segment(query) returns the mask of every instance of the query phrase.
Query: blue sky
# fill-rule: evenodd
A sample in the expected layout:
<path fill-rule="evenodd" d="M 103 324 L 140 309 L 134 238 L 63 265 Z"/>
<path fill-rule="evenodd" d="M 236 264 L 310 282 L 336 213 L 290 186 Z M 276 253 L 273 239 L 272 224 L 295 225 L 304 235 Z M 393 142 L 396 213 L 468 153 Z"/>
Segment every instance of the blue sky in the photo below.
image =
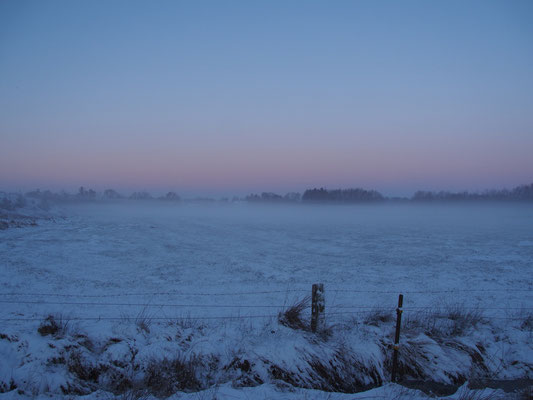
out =
<path fill-rule="evenodd" d="M 72 189 L 80 185 L 102 188 L 165 190 L 203 194 L 244 193 L 257 190 L 288 191 L 314 186 L 375 188 L 389 194 L 403 194 L 418 189 L 479 189 L 533 182 L 533 1 L 267 1 L 142 1 L 2 1 L 0 11 L 0 188 L 17 189 L 44 187 Z"/>

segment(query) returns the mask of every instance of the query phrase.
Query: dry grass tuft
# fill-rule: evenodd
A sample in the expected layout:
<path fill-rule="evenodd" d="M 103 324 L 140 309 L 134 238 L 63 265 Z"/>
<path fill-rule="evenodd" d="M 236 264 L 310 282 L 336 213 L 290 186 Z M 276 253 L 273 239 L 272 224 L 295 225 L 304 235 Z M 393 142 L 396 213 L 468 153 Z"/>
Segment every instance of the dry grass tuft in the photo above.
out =
<path fill-rule="evenodd" d="M 403 329 L 408 332 L 422 332 L 431 337 L 453 337 L 463 335 L 483 321 L 482 312 L 478 309 L 465 308 L 460 305 L 450 306 L 412 313 L 408 313 L 403 320 Z"/>
<path fill-rule="evenodd" d="M 388 309 L 378 308 L 374 308 L 376 309 L 371 310 L 367 313 L 365 315 L 363 322 L 367 325 L 378 326 L 385 323 L 389 323 L 395 320 L 394 315 L 392 310 Z"/>
<path fill-rule="evenodd" d="M 278 322 L 282 325 L 286 326 L 292 329 L 303 330 L 307 331 L 310 330 L 309 324 L 306 320 L 302 318 L 302 312 L 305 310 L 310 308 L 310 297 L 306 295 L 306 297 L 289 307 L 285 311 L 278 313 Z"/>
<path fill-rule="evenodd" d="M 179 391 L 197 391 L 203 388 L 198 376 L 197 371 L 201 364 L 201 359 L 193 354 L 189 359 L 184 356 L 177 356 L 173 358 L 153 359 L 149 361 L 145 369 L 144 385 L 152 393 L 159 397 L 167 397 Z"/>
<path fill-rule="evenodd" d="M 57 337 L 63 337 L 67 334 L 68 330 L 69 320 L 65 318 L 60 314 L 55 315 L 48 315 L 43 322 L 39 325 L 38 330 L 39 334 L 43 336 L 51 335 Z"/>

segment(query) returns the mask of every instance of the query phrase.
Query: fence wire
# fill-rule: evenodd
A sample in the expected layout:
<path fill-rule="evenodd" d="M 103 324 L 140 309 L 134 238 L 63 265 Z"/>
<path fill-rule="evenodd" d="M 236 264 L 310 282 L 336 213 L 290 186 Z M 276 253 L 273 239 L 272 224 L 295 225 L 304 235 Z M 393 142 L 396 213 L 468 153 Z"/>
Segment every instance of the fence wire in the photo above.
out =
<path fill-rule="evenodd" d="M 0 300 L 0 303 L 7 304 L 26 304 L 49 305 L 68 305 L 91 306 L 116 306 L 153 307 L 200 308 L 269 308 L 284 309 L 292 307 L 288 304 L 278 305 L 273 305 L 227 304 L 184 304 L 162 303 L 121 303 L 99 302 L 75 302 L 53 301 L 39 301 L 17 300 Z M 371 311 L 384 311 L 388 310 L 392 311 L 395 309 L 388 307 L 378 307 L 375 305 L 331 305 L 330 308 L 335 309 L 367 309 Z M 459 309 L 480 311 L 483 310 L 533 310 L 533 307 L 466 307 L 460 306 Z M 410 306 L 408 307 L 403 307 L 403 310 L 429 310 L 441 308 L 437 306 Z"/>
<path fill-rule="evenodd" d="M 68 297 L 91 298 L 121 297 L 136 296 L 236 296 L 240 296 L 264 294 L 289 293 L 308 293 L 309 289 L 287 289 L 283 290 L 256 291 L 238 292 L 215 292 L 211 293 L 201 292 L 179 292 L 175 291 L 163 292 L 110 293 L 98 294 L 86 294 L 44 293 L 10 292 L 0 293 L 0 296 L 30 296 L 53 297 Z M 380 294 L 396 294 L 400 293 L 407 294 L 431 294 L 454 293 L 509 293 L 524 292 L 533 294 L 533 288 L 531 289 L 460 289 L 438 290 L 422 290 L 418 291 L 406 290 L 387 291 L 375 290 L 341 289 L 327 289 L 331 293 L 358 293 L 365 294 L 369 293 Z"/>
<path fill-rule="evenodd" d="M 268 294 L 309 293 L 309 290 L 299 289 L 288 289 L 284 290 L 249 291 L 237 292 L 151 292 L 92 294 L 43 293 L 5 292 L 0 294 L 0 304 L 56 306 L 93 307 L 140 307 L 144 309 L 157 308 L 173 308 L 205 310 L 214 309 L 276 309 L 280 314 L 291 308 L 292 304 L 230 304 L 226 303 L 206 304 L 200 304 L 189 302 L 178 303 L 166 302 L 124 302 L 94 301 L 69 301 L 79 299 L 88 299 L 125 298 L 131 296 L 202 296 L 211 297 L 224 296 L 228 297 L 261 295 Z M 404 311 L 411 315 L 430 314 L 431 317 L 451 319 L 453 311 L 460 310 L 478 312 L 480 318 L 502 320 L 526 320 L 530 318 L 533 307 L 525 306 L 458 306 L 450 305 L 449 307 L 433 306 L 411 306 L 403 307 Z M 396 307 L 385 307 L 374 304 L 360 305 L 333 304 L 329 306 L 326 315 L 369 315 L 373 313 L 393 313 Z M 205 320 L 272 318 L 278 318 L 279 314 L 208 316 L 142 317 L 148 320 L 176 320 L 186 318 Z M 511 293 L 532 291 L 525 289 L 477 289 L 471 290 L 452 289 L 448 290 L 418 291 L 404 291 L 400 293 L 430 294 L 472 292 L 486 293 L 493 292 L 506 292 Z M 387 291 L 340 289 L 329 289 L 328 293 L 361 293 L 398 294 L 398 291 Z M 68 319 L 76 321 L 124 320 L 132 319 L 124 316 L 119 317 L 100 316 L 96 317 L 73 317 Z M 0 318 L 0 321 L 42 321 L 44 318 L 25 318 L 21 311 L 11 311 L 17 313 L 21 317 Z M 485 315 L 486 311 L 507 311 L 523 312 L 523 316 L 503 315 Z M 46 300 L 30 300 L 36 297 L 46 298 Z"/>

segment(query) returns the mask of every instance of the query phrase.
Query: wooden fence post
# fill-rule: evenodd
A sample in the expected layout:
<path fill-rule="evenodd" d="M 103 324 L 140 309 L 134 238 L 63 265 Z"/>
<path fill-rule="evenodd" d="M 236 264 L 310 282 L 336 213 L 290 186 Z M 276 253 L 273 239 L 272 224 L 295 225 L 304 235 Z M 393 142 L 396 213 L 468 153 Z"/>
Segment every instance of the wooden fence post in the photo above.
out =
<path fill-rule="evenodd" d="M 312 284 L 312 305 L 311 328 L 312 332 L 319 332 L 324 330 L 325 326 L 325 307 L 324 286 L 321 282 L 320 284 Z"/>
<path fill-rule="evenodd" d="M 394 382 L 396 381 L 396 377 L 398 360 L 399 343 L 400 335 L 401 321 L 403 301 L 403 296 L 404 295 L 400 294 L 398 300 L 398 308 L 396 309 L 397 315 L 395 338 L 393 349 L 394 349 L 392 365 L 392 374 L 391 381 Z"/>

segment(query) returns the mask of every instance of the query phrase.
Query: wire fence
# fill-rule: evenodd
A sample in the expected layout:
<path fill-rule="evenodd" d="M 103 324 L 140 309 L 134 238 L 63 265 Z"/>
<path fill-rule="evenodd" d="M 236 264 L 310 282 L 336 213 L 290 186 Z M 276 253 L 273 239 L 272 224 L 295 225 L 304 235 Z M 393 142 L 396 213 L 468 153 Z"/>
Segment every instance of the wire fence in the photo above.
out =
<path fill-rule="evenodd" d="M 237 292 L 192 292 L 182 291 L 119 293 L 89 294 L 76 294 L 40 292 L 27 293 L 23 292 L 8 292 L 0 293 L 0 304 L 48 306 L 90 307 L 92 309 L 101 309 L 107 307 L 142 307 L 143 310 L 154 309 L 178 308 L 182 311 L 187 311 L 192 309 L 206 311 L 216 309 L 236 310 L 274 309 L 278 312 L 274 314 L 230 315 L 198 315 L 185 317 L 201 320 L 226 320 L 272 318 L 278 318 L 280 314 L 290 308 L 291 304 L 272 303 L 264 304 L 241 304 L 220 303 L 201 304 L 190 302 L 153 302 L 104 301 L 110 298 L 147 297 L 165 296 L 170 297 L 223 297 L 227 298 L 244 296 L 273 295 L 296 293 L 311 293 L 307 289 L 287 289 L 285 290 L 247 291 Z M 458 309 L 478 313 L 480 318 L 487 320 L 524 320 L 533 316 L 533 306 L 469 306 L 459 305 Z M 337 316 L 343 315 L 350 316 L 367 315 L 377 313 L 393 313 L 395 309 L 392 304 L 388 307 L 366 304 L 333 304 L 328 306 L 326 315 Z M 475 293 L 489 293 L 493 292 L 502 293 L 533 293 L 527 289 L 449 289 L 451 290 L 402 291 L 404 295 L 414 294 Z M 423 313 L 430 313 L 433 318 L 450 319 L 450 313 L 442 313 L 442 307 L 436 306 L 403 306 L 403 311 L 409 315 L 419 315 Z M 327 290 L 331 293 L 364 294 L 398 294 L 398 291 L 387 291 L 348 289 L 335 289 Z M 131 318 L 123 316 L 72 316 L 68 320 L 83 321 L 126 320 Z M 44 317 L 25 317 L 23 310 L 10 310 L 15 317 L 0 318 L 0 321 L 42 321 Z M 181 316 L 142 316 L 147 320 L 167 320 L 185 318 Z M 507 311 L 507 315 L 487 315 L 486 312 Z M 83 299 L 98 299 L 105 299 L 101 301 L 83 301 Z M 32 300 L 37 297 L 41 299 Z"/>
<path fill-rule="evenodd" d="M 236 296 L 265 294 L 288 293 L 309 293 L 308 289 L 287 289 L 285 290 L 255 291 L 239 292 L 225 292 L 219 293 L 215 292 L 209 293 L 203 292 L 179 292 L 175 291 L 161 292 L 148 292 L 100 294 L 87 294 L 43 293 L 31 292 L 33 293 L 15 292 L 0 293 L 0 296 L 39 296 L 62 297 L 98 298 L 115 297 L 142 296 L 202 296 Z M 419 291 L 403 290 L 388 291 L 370 290 L 342 289 L 332 289 L 327 291 L 334 293 L 389 294 L 396 294 L 400 293 L 407 294 L 431 294 L 454 293 L 516 293 L 518 292 L 533 293 L 533 288 L 531 289 L 461 289 L 439 290 L 423 290 Z"/>

